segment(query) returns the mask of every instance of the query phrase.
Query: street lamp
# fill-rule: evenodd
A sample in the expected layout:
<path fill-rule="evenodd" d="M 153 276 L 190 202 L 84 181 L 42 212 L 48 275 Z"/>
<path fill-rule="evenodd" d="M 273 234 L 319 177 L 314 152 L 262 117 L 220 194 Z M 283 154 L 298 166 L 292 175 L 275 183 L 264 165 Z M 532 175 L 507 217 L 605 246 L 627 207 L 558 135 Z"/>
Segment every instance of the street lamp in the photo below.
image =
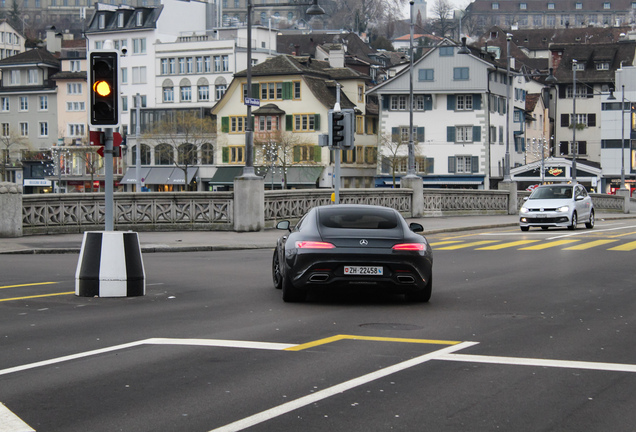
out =
<path fill-rule="evenodd" d="M 573 84 L 573 103 L 572 126 L 573 131 L 572 146 L 572 164 L 571 168 L 572 174 L 572 183 L 577 183 L 576 174 L 576 155 L 577 151 L 576 138 L 577 120 L 576 115 L 576 73 L 578 61 L 575 59 L 572 60 Z"/>
<path fill-rule="evenodd" d="M 410 56 L 409 79 L 409 132 L 408 155 L 408 159 L 407 176 L 415 176 L 415 158 L 414 151 L 413 128 L 413 105 L 414 101 L 413 88 L 413 75 L 414 49 L 413 44 L 414 22 L 413 17 L 414 5 L 414 1 L 412 0 L 410 2 Z"/>
<path fill-rule="evenodd" d="M 504 175 L 503 182 L 511 182 L 510 171 L 510 98 L 511 87 L 512 81 L 510 71 L 511 56 L 510 49 L 510 43 L 513 35 L 509 33 L 506 35 L 507 49 L 507 64 L 506 87 L 506 135 L 504 167 Z"/>
<path fill-rule="evenodd" d="M 245 124 L 245 165 L 243 169 L 243 177 L 257 177 L 254 171 L 253 158 L 253 130 L 251 109 L 252 85 L 252 38 L 251 17 L 253 8 L 293 7 L 300 6 L 310 6 L 305 13 L 309 15 L 321 15 L 326 12 L 317 4 L 317 0 L 312 0 L 312 3 L 298 3 L 294 2 L 288 3 L 278 3 L 253 5 L 252 0 L 247 0 L 247 59 L 246 98 L 247 114 Z"/>

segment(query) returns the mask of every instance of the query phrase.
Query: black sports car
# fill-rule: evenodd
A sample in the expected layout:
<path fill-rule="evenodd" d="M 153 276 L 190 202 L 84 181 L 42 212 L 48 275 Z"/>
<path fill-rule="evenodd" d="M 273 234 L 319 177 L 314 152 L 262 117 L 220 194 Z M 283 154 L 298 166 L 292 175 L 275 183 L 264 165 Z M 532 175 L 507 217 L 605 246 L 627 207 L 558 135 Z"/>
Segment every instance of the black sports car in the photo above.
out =
<path fill-rule="evenodd" d="M 305 300 L 308 289 L 317 289 L 335 286 L 369 286 L 405 294 L 410 301 L 426 302 L 430 299 L 432 287 L 432 250 L 424 236 L 416 233 L 424 231 L 422 225 L 415 223 L 408 224 L 397 210 L 380 206 L 342 204 L 314 207 L 293 228 L 288 220 L 279 222 L 276 228 L 288 230 L 289 234 L 279 238 L 273 255 L 272 270 L 274 286 L 282 290 L 284 302 L 296 302 Z"/>

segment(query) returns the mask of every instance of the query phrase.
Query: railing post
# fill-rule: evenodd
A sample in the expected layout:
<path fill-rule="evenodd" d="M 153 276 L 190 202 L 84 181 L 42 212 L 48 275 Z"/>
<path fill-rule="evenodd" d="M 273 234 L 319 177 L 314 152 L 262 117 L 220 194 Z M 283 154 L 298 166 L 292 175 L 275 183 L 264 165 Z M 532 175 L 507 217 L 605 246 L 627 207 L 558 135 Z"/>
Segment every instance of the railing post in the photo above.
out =
<path fill-rule="evenodd" d="M 499 183 L 498 188 L 499 190 L 503 190 L 508 191 L 508 214 L 510 215 L 517 214 L 519 210 L 517 200 L 517 182 L 512 182 L 504 181 Z"/>
<path fill-rule="evenodd" d="M 421 177 L 417 176 L 403 176 L 400 181 L 400 188 L 408 188 L 412 190 L 411 205 L 411 217 L 422 217 L 424 214 L 424 206 L 423 185 L 423 181 Z"/>
<path fill-rule="evenodd" d="M 23 192 L 22 185 L 8 182 L 0 182 L 0 238 L 19 237 L 23 236 L 22 223 L 22 210 L 23 212 L 22 198 Z"/>
<path fill-rule="evenodd" d="M 247 232 L 260 231 L 264 229 L 264 179 L 255 175 L 253 176 L 242 176 L 234 179 L 234 231 L 239 232 Z"/>

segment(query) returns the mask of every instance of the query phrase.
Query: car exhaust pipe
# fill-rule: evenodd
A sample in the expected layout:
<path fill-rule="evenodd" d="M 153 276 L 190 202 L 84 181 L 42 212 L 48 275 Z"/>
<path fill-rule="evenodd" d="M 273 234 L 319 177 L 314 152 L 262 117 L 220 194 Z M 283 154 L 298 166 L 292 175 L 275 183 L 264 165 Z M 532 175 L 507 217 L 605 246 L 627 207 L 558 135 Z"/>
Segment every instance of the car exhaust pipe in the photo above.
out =
<path fill-rule="evenodd" d="M 309 279 L 310 282 L 323 282 L 329 279 L 329 275 L 325 273 L 315 273 L 310 276 Z"/>
<path fill-rule="evenodd" d="M 400 283 L 411 284 L 415 282 L 415 279 L 410 275 L 398 275 L 397 278 Z"/>

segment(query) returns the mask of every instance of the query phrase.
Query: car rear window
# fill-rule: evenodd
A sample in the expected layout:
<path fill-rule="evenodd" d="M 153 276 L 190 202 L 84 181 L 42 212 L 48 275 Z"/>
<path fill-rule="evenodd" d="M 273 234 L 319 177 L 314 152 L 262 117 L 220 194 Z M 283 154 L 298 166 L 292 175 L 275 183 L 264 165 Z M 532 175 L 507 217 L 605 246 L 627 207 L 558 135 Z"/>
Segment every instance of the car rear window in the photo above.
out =
<path fill-rule="evenodd" d="M 398 225 L 398 221 L 396 213 L 390 210 L 375 209 L 371 210 L 356 208 L 348 209 L 340 207 L 336 208 L 323 208 L 319 214 L 319 224 L 327 228 L 346 229 L 395 229 Z"/>
<path fill-rule="evenodd" d="M 538 188 L 531 194 L 530 199 L 557 199 L 572 198 L 572 186 L 551 186 L 549 187 L 542 187 Z"/>

